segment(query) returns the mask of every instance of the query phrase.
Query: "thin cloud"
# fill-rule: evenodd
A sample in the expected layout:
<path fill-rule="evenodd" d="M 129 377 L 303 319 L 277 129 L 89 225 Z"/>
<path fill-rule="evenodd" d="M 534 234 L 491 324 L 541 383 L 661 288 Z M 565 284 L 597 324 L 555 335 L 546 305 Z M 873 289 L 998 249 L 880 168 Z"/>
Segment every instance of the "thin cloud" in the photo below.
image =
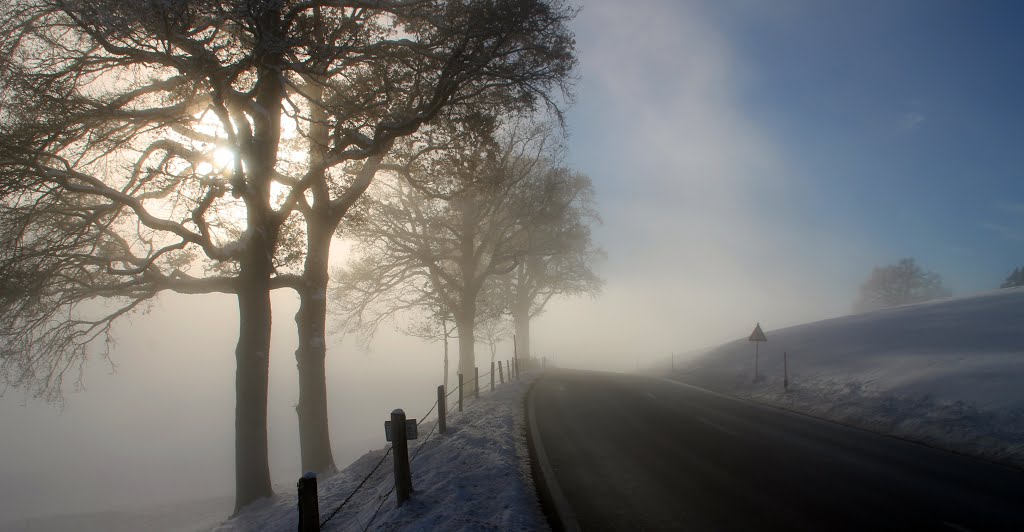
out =
<path fill-rule="evenodd" d="M 1005 239 L 1013 241 L 1024 241 L 1024 230 L 1019 228 L 1015 228 L 1000 224 L 994 223 L 984 223 L 983 226 Z"/>
<path fill-rule="evenodd" d="M 925 121 L 926 117 L 923 113 L 914 111 L 910 112 L 904 113 L 900 119 L 899 125 L 903 129 L 909 130 L 916 129 Z"/>

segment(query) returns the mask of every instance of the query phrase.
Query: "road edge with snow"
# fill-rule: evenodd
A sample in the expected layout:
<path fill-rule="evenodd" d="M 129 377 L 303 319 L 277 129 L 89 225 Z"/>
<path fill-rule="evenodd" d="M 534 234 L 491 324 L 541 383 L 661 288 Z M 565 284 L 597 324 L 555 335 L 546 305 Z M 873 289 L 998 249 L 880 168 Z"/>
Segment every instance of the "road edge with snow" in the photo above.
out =
<path fill-rule="evenodd" d="M 794 401 L 786 394 L 759 393 L 755 389 L 722 386 L 718 381 L 687 378 L 685 370 L 657 375 L 661 378 L 755 405 L 779 410 L 876 434 L 983 461 L 1016 470 L 1024 471 L 1024 449 L 1014 442 L 1002 442 L 984 433 L 958 433 L 958 437 L 942 437 L 943 432 L 948 434 L 941 421 L 932 421 L 916 418 L 910 420 L 912 428 L 904 427 L 908 420 L 900 420 L 893 416 L 887 417 L 870 408 L 850 409 L 839 403 L 810 405 Z M 894 394 L 880 394 L 872 400 L 884 402 L 914 402 L 913 398 L 902 397 Z"/>
<path fill-rule="evenodd" d="M 539 433 L 536 419 L 533 392 L 537 384 L 543 377 L 543 375 L 533 382 L 526 392 L 524 409 L 526 420 L 527 441 L 529 448 L 529 456 L 532 474 L 536 491 L 547 518 L 549 526 L 554 530 L 558 530 L 566 532 L 575 532 L 581 529 L 577 520 L 576 515 L 558 482 Z"/>

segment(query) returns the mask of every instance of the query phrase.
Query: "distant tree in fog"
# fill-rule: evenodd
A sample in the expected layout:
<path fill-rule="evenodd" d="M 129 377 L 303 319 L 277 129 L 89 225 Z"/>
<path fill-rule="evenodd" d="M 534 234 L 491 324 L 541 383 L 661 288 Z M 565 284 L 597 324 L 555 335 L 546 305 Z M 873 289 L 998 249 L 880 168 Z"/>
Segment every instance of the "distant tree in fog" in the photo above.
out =
<path fill-rule="evenodd" d="M 865 312 L 894 306 L 921 302 L 951 296 L 951 291 L 944 286 L 941 276 L 934 272 L 923 270 L 913 258 L 903 258 L 896 264 L 875 268 L 866 282 L 862 285 L 859 298 L 854 305 L 854 312 Z"/>
<path fill-rule="evenodd" d="M 560 196 L 548 194 L 551 180 L 559 181 L 571 174 L 556 161 L 561 151 L 553 126 L 513 119 L 498 131 L 496 143 L 474 135 L 444 152 L 445 156 L 424 167 L 406 168 L 390 179 L 379 178 L 364 201 L 366 215 L 350 224 L 346 235 L 356 238 L 359 258 L 336 276 L 335 309 L 345 330 L 372 333 L 383 319 L 403 309 L 420 309 L 436 315 L 441 308 L 455 322 L 459 343 L 459 373 L 470 375 L 476 365 L 474 343 L 478 337 L 476 327 L 481 319 L 504 310 L 504 301 L 488 292 L 494 277 L 512 272 L 531 251 L 529 233 L 536 226 L 548 223 L 568 207 Z"/>
<path fill-rule="evenodd" d="M 1012 272 L 1000 286 L 1000 288 L 1010 288 L 1015 287 L 1024 286 L 1024 269 L 1018 267 Z"/>
<path fill-rule="evenodd" d="M 593 244 L 591 236 L 591 225 L 600 222 L 595 207 L 591 179 L 583 174 L 567 170 L 556 178 L 547 180 L 534 194 L 557 207 L 543 223 L 530 226 L 525 235 L 527 251 L 512 272 L 494 279 L 496 297 L 501 297 L 512 318 L 518 356 L 528 363 L 531 357 L 530 326 L 532 320 L 543 312 L 547 304 L 558 295 L 595 295 L 600 292 L 603 281 L 592 269 L 595 262 L 604 256 L 604 252 Z"/>

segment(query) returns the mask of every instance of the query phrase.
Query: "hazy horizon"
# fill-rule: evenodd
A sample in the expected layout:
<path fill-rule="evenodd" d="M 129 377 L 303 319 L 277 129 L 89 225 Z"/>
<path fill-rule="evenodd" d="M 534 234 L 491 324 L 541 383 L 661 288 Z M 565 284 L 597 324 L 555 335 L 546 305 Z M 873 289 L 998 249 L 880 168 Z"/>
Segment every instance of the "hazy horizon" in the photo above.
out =
<path fill-rule="evenodd" d="M 847 314 L 870 270 L 909 256 L 942 275 L 956 296 L 992 290 L 1020 263 L 1024 228 L 1024 179 L 1020 179 L 1022 108 L 1008 106 L 1024 83 L 1011 50 L 996 41 L 1012 35 L 1011 16 L 951 2 L 825 6 L 800 0 L 779 3 L 641 2 L 588 1 L 574 23 L 581 62 L 576 105 L 568 112 L 570 166 L 591 176 L 603 225 L 594 228 L 594 240 L 608 255 L 595 269 L 607 281 L 600 297 L 556 298 L 533 324 L 531 352 L 570 367 L 620 371 L 747 336 L 756 321 L 767 331 Z M 234 347 L 238 328 L 235 298 L 225 295 L 184 296 L 167 294 L 149 311 L 118 322 L 111 358 L 118 372 L 96 358 L 85 367 L 85 392 L 68 394 L 64 411 L 9 389 L 0 401 L 0 514 L 7 519 L 231 495 L 234 488 Z M 394 407 L 418 417 L 430 407 L 442 378 L 442 345 L 405 337 L 385 324 L 368 350 L 336 337 L 329 339 L 327 375 L 332 444 L 338 468 L 384 443 L 383 420 Z M 269 406 L 270 469 L 274 482 L 291 491 L 299 474 L 295 312 L 298 302 L 291 292 L 275 292 Z M 971 41 L 984 31 L 969 27 L 945 45 L 946 29 L 966 12 L 987 23 L 1002 18 L 987 40 Z M 482 373 L 489 366 L 489 348 L 478 342 L 476 356 Z M 333 264 L 344 264 L 347 245 L 334 245 Z M 504 341 L 497 358 L 511 358 L 511 341 Z M 459 355 L 454 342 L 449 357 L 453 375 Z M 829 53 L 839 65 L 829 72 Z"/>

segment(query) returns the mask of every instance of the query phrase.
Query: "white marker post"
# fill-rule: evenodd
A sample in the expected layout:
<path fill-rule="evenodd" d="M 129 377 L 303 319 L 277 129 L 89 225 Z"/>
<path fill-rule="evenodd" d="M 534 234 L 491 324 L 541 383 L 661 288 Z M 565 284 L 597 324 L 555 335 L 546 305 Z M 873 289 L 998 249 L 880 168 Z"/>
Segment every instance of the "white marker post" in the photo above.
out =
<path fill-rule="evenodd" d="M 784 391 L 788 391 L 788 356 L 787 352 L 784 352 Z"/>

